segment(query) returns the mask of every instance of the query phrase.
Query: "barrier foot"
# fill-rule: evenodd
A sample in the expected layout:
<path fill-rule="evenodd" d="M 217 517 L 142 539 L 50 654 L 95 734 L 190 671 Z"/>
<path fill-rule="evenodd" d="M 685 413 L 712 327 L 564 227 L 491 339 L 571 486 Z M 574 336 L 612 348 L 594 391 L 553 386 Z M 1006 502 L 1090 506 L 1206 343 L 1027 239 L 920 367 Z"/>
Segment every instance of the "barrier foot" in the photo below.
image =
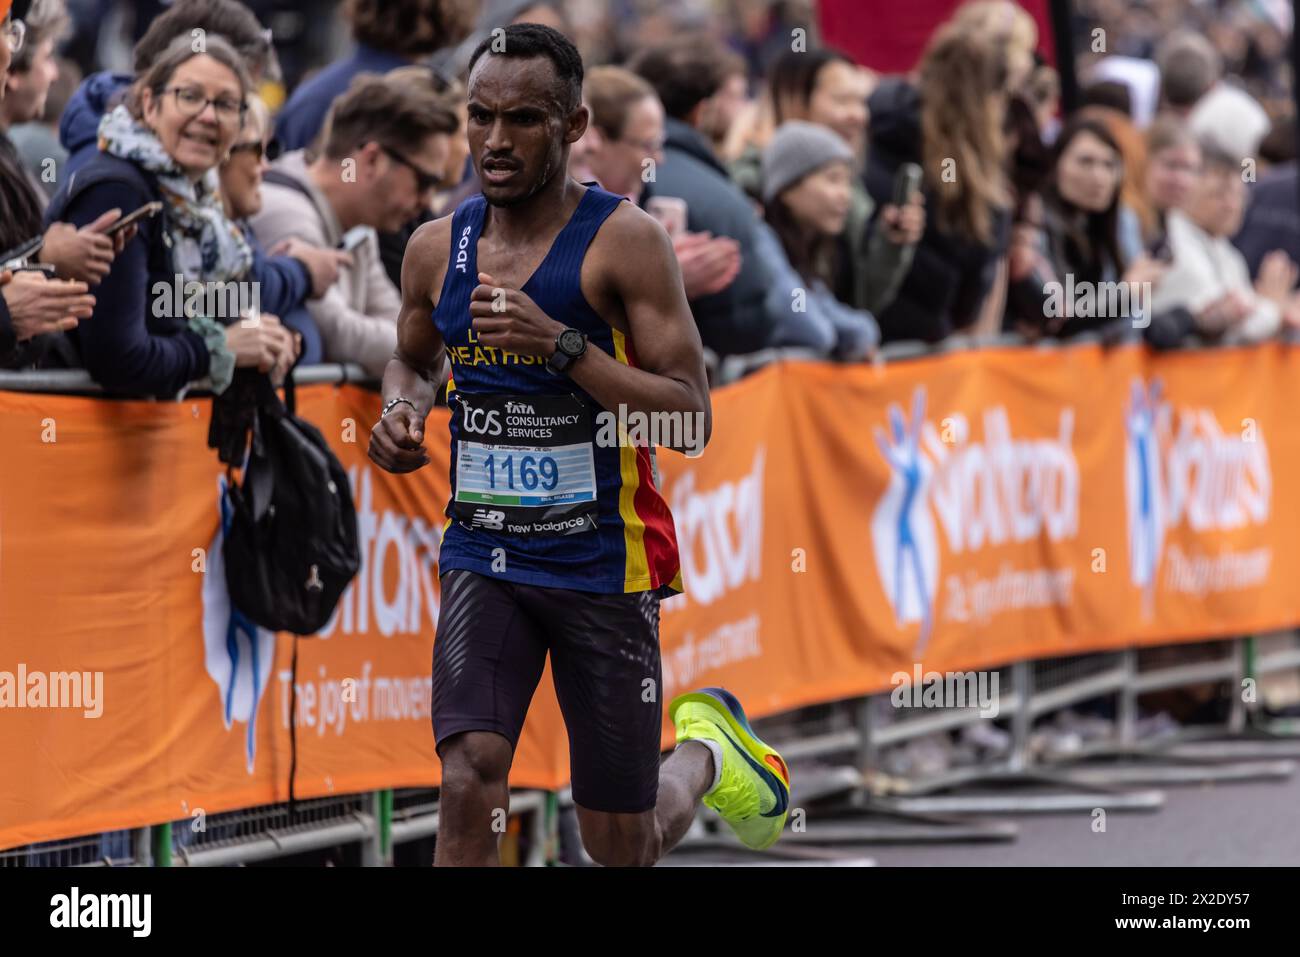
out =
<path fill-rule="evenodd" d="M 1138 752 L 1130 755 L 1118 755 L 1108 763 L 1086 763 L 1088 759 L 1067 764 L 1057 762 L 1053 764 L 1062 780 L 1083 785 L 1191 784 L 1224 783 L 1242 781 L 1287 780 L 1296 772 L 1296 761 L 1287 759 L 1267 760 L 1233 760 L 1188 756 L 1165 752 Z"/>
<path fill-rule="evenodd" d="M 1264 760 L 1293 757 L 1300 758 L 1300 727 L 1289 733 L 1285 727 L 1249 726 L 1236 733 L 1221 725 L 1185 728 L 1173 733 L 1127 743 L 1108 740 L 1087 743 L 1077 751 L 1067 754 L 1051 756 L 1048 760 L 1059 765 L 1075 761 L 1112 757 L 1160 759 L 1166 757 L 1211 761 Z"/>
<path fill-rule="evenodd" d="M 944 816 L 904 807 L 869 793 L 865 778 L 856 768 L 845 766 L 802 768 L 792 764 L 794 790 L 790 829 L 781 841 L 796 844 L 847 844 L 960 843 L 1014 840 L 1018 834 L 1016 826 L 1008 822 Z"/>
<path fill-rule="evenodd" d="M 874 784 L 878 793 L 869 798 L 877 806 L 907 813 L 950 814 L 1007 814 L 1079 812 L 1102 808 L 1114 811 L 1155 811 L 1164 805 L 1164 794 L 1157 790 L 1128 790 L 1110 786 L 1106 782 L 1081 781 L 1048 769 L 1020 770 L 1008 768 L 971 768 L 915 780 L 879 780 Z"/>

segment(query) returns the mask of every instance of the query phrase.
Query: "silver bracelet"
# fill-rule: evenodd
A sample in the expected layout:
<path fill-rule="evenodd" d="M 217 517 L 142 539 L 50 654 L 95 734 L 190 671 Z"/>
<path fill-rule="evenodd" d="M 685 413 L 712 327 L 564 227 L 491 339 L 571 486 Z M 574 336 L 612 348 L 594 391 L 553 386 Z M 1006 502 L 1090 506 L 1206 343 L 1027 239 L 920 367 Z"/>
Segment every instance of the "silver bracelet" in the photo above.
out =
<path fill-rule="evenodd" d="M 404 403 L 408 405 L 418 414 L 419 412 L 418 407 L 410 400 L 404 397 L 399 396 L 386 404 L 381 413 L 381 419 L 387 416 L 392 409 L 398 404 Z"/>

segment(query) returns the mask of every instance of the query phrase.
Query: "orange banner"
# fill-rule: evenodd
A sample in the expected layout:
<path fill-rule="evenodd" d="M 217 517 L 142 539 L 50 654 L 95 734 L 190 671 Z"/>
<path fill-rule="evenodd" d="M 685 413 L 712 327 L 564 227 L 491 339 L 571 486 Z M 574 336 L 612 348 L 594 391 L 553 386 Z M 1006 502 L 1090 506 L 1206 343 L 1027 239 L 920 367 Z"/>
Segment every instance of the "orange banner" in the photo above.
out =
<path fill-rule="evenodd" d="M 714 393 L 714 439 L 700 459 L 663 454 L 664 494 L 675 515 L 687 592 L 663 605 L 664 700 L 692 686 L 726 684 L 755 716 L 889 688 L 894 672 L 987 668 L 1019 659 L 1283 628 L 1300 621 L 1293 584 L 1300 569 L 1300 433 L 1289 419 L 1300 403 L 1300 356 L 1281 344 L 1255 348 L 1154 356 L 1136 348 L 1009 349 L 954 354 L 882 366 L 780 365 Z M 291 638 L 232 626 L 219 550 L 221 468 L 206 444 L 209 403 L 125 402 L 4 393 L 0 406 L 0 767 L 0 847 L 192 817 L 288 799 Z M 354 386 L 300 388 L 300 412 L 320 427 L 349 471 L 359 515 L 364 566 L 321 636 L 299 640 L 297 794 L 306 797 L 439 782 L 429 717 L 431 652 L 438 611 L 437 554 L 447 483 L 447 447 L 433 446 L 434 465 L 413 476 L 387 476 L 364 457 L 379 398 Z M 567 741 L 548 677 L 536 695 L 511 773 L 514 786 L 556 788 L 567 781 Z M 445 434 L 445 411 L 428 433 Z"/>

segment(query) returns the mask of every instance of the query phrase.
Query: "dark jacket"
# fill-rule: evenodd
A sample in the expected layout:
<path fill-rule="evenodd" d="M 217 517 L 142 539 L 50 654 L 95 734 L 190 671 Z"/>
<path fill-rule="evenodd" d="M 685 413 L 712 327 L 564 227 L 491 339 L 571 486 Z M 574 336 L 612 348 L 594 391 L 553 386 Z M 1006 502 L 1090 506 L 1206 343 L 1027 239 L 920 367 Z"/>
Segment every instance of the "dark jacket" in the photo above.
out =
<path fill-rule="evenodd" d="M 1262 260 L 1271 251 L 1281 249 L 1294 261 L 1300 261 L 1300 169 L 1294 161 L 1270 171 L 1252 187 L 1242 227 L 1232 241 L 1245 257 L 1252 277 L 1257 277 Z"/>
<path fill-rule="evenodd" d="M 1091 239 L 1083 233 L 1084 221 L 1061 201 L 1052 188 L 1043 189 L 1042 226 L 1037 231 L 1038 267 L 1028 276 L 1009 283 L 1005 319 L 1005 329 L 1063 338 L 1083 333 L 1098 333 L 1103 343 L 1114 343 L 1128 336 L 1131 330 L 1141 330 L 1142 338 L 1156 349 L 1177 348 L 1194 329 L 1193 317 L 1186 308 L 1176 307 L 1153 312 L 1150 305 L 1129 296 L 1127 314 L 1108 313 L 1111 308 L 1123 307 L 1123 302 L 1101 301 L 1102 284 L 1119 283 L 1126 265 L 1104 248 L 1093 249 Z M 1096 294 L 1091 315 L 1073 315 L 1083 284 L 1092 284 Z"/>
<path fill-rule="evenodd" d="M 297 88 L 278 115 L 275 127 L 275 137 L 284 153 L 309 147 L 316 138 L 335 99 L 344 93 L 357 75 L 364 72 L 383 74 L 400 67 L 410 65 L 408 61 L 397 55 L 375 49 L 364 44 L 358 44 L 356 50 L 348 57 L 330 65 Z"/>
<path fill-rule="evenodd" d="M 19 364 L 20 356 L 20 351 L 12 321 L 5 299 L 0 294 L 0 369 L 13 369 Z"/>
<path fill-rule="evenodd" d="M 669 117 L 666 121 L 664 160 L 657 169 L 654 184 L 655 195 L 681 198 L 686 202 L 688 229 L 694 232 L 704 231 L 734 239 L 740 244 L 741 268 L 734 282 L 722 292 L 697 299 L 690 304 L 705 346 L 722 356 L 756 351 L 768 346 L 777 318 L 768 312 L 766 302 L 771 276 L 756 251 L 757 215 L 749 199 L 729 178 L 726 168 L 718 161 L 706 139 L 689 125 Z"/>
<path fill-rule="evenodd" d="M 925 231 L 916 249 L 914 261 L 892 304 L 877 314 L 883 341 L 914 340 L 936 342 L 973 323 L 995 279 L 998 260 L 1009 239 L 1010 215 L 1004 211 L 995 215 L 995 239 L 992 248 L 939 228 L 935 195 L 925 188 L 927 218 Z M 866 188 L 879 207 L 892 201 L 894 174 L 904 162 L 922 163 L 920 96 L 916 88 L 901 79 L 884 80 L 870 98 L 870 154 L 864 177 Z"/>
<path fill-rule="evenodd" d="M 140 395 L 171 396 L 190 382 L 208 374 L 209 354 L 203 338 L 189 328 L 184 318 L 168 315 L 171 309 L 157 308 L 153 291 L 158 282 L 171 288 L 176 280 L 163 214 L 141 222 L 137 236 L 117 256 L 108 275 L 95 290 L 96 303 L 93 314 L 66 337 L 73 348 L 59 357 L 64 364 L 81 365 L 107 390 Z M 99 153 L 72 176 L 52 201 L 46 218 L 65 220 L 81 228 L 111 209 L 133 210 L 160 195 L 155 177 L 127 160 Z"/>
<path fill-rule="evenodd" d="M 102 72 L 88 76 L 73 94 L 60 119 L 59 131 L 60 143 L 69 153 L 65 166 L 65 176 L 74 173 L 98 154 L 98 130 L 102 117 L 120 101 L 133 82 L 132 75 Z"/>
<path fill-rule="evenodd" d="M 38 189 L 32 184 L 19 154 L 6 133 L 0 130 L 0 253 L 10 250 L 28 240 L 32 239 L 44 231 L 42 214 L 43 198 Z"/>
<path fill-rule="evenodd" d="M 6 134 L 0 131 L 0 255 L 44 233 L 43 208 L 43 195 L 37 186 L 33 185 L 16 149 Z M 46 353 L 60 337 L 58 333 L 44 334 L 18 344 L 7 307 L 0 298 L 0 368 L 11 370 L 31 367 L 40 364 Z"/>

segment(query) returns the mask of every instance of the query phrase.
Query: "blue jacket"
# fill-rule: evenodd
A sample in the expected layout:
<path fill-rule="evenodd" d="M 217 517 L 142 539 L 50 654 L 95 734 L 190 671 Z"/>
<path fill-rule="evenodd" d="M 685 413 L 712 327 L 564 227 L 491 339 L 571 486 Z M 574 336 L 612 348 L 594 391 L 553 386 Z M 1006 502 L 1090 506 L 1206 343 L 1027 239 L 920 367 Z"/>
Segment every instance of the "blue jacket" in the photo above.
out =
<path fill-rule="evenodd" d="M 311 291 L 310 277 L 306 267 L 301 261 L 289 256 L 268 256 L 249 223 L 238 224 L 253 250 L 254 258 L 251 273 L 254 280 L 258 282 L 261 310 L 282 318 L 295 310 L 301 308 Z"/>
<path fill-rule="evenodd" d="M 872 313 L 853 308 L 839 301 L 823 282 L 805 280 L 791 264 L 780 239 L 767 222 L 759 221 L 755 235 L 755 253 L 765 264 L 772 280 L 767 295 L 768 312 L 781 317 L 770 335 L 770 345 L 778 347 L 800 347 L 814 350 L 823 356 L 851 360 L 864 359 L 869 349 L 879 344 L 879 330 Z"/>
<path fill-rule="evenodd" d="M 64 168 L 66 177 L 86 165 L 98 152 L 98 127 L 103 116 L 115 104 L 115 99 L 129 88 L 133 81 L 132 75 L 102 72 L 90 75 L 82 82 L 69 101 L 61 117 L 59 129 L 60 142 L 69 155 Z"/>
<path fill-rule="evenodd" d="M 301 334 L 304 339 L 298 365 L 313 365 L 323 362 L 323 340 L 312 316 L 305 306 L 305 301 L 311 290 L 309 275 L 302 261 L 286 256 L 268 257 L 251 224 L 245 221 L 239 224 L 254 253 L 253 275 L 260 284 L 260 301 L 262 310 L 279 317 L 282 323 Z"/>
<path fill-rule="evenodd" d="M 385 74 L 394 69 L 409 65 L 409 61 L 397 55 L 375 49 L 360 43 L 352 55 L 325 68 L 295 90 L 277 117 L 275 137 L 284 153 L 309 147 L 320 130 L 335 99 L 344 93 L 357 75 L 363 72 Z"/>

